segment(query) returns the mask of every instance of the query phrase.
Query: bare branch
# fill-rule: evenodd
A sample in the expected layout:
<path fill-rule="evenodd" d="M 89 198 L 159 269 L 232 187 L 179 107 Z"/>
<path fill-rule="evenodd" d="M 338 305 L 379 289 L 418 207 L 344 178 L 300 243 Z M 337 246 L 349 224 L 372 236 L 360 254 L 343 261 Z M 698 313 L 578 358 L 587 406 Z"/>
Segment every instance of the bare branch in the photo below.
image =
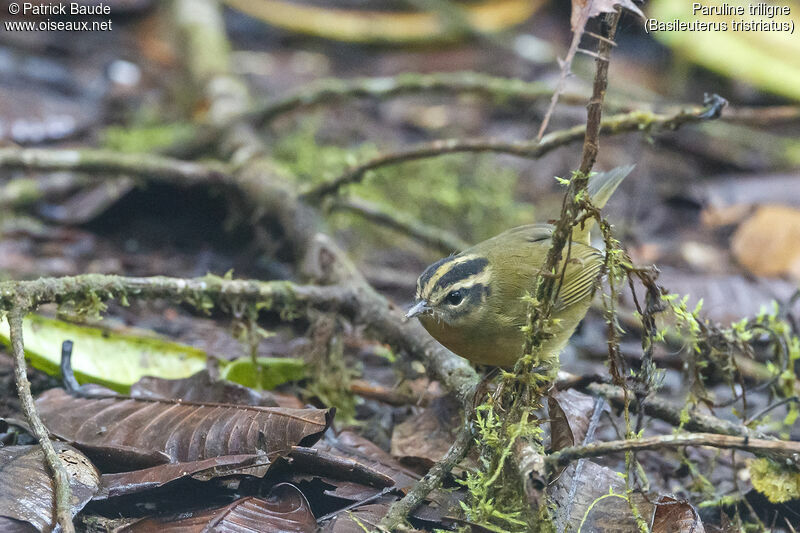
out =
<path fill-rule="evenodd" d="M 414 486 L 402 499 L 393 503 L 388 512 L 380 522 L 379 527 L 392 532 L 405 521 L 408 515 L 416 509 L 424 500 L 430 492 L 440 486 L 445 477 L 467 454 L 473 442 L 473 433 L 471 429 L 471 423 L 467 422 L 458 433 L 454 442 L 448 451 Z"/>
<path fill-rule="evenodd" d="M 565 448 L 546 457 L 545 462 L 549 470 L 553 471 L 566 465 L 571 461 L 583 458 L 596 457 L 627 451 L 639 451 L 690 446 L 708 446 L 718 448 L 737 449 L 760 455 L 769 456 L 782 461 L 790 461 L 796 465 L 800 460 L 800 442 L 790 441 L 755 439 L 744 437 L 703 433 L 680 435 L 668 435 L 645 438 L 592 443 L 582 446 L 576 446 Z"/>
<path fill-rule="evenodd" d="M 147 154 L 135 154 L 93 149 L 63 149 L 59 150 L 24 148 L 0 148 L 0 168 L 36 171 L 69 171 L 102 174 L 123 175 L 157 181 L 166 181 L 182 185 L 230 183 L 230 176 L 225 166 L 211 163 L 201 164 Z"/>
<path fill-rule="evenodd" d="M 608 77 L 609 61 L 620 13 L 616 12 L 607 16 L 604 22 L 607 32 L 598 44 L 596 62 L 596 70 L 593 87 L 593 93 L 587 108 L 587 124 L 583 150 L 583 158 L 579 169 L 581 173 L 588 176 L 592 169 L 596 159 L 599 147 L 599 137 L 602 126 L 602 115 L 603 105 L 608 84 Z M 592 2 L 589 2 L 585 9 L 589 8 Z"/>
<path fill-rule="evenodd" d="M 519 102 L 528 104 L 550 96 L 553 89 L 540 82 L 527 82 L 519 79 L 496 77 L 481 73 L 467 71 L 463 72 L 422 74 L 418 73 L 405 73 L 390 77 L 360 78 L 350 80 L 334 79 L 319 80 L 301 90 L 283 97 L 270 100 L 255 107 L 243 117 L 262 125 L 286 113 L 321 105 L 331 105 L 348 99 L 361 98 L 388 98 L 405 94 L 424 93 L 439 93 L 450 94 L 469 93 L 491 98 L 498 102 Z M 575 94 L 568 94 L 563 97 L 569 103 L 577 105 L 582 104 L 584 98 Z"/>
<path fill-rule="evenodd" d="M 665 421 L 676 427 L 680 426 L 689 431 L 730 435 L 760 439 L 768 439 L 773 438 L 764 433 L 730 421 L 718 418 L 712 415 L 693 412 L 688 412 L 688 420 L 682 421 L 682 416 L 687 416 L 687 412 L 682 414 L 683 406 L 673 404 L 662 399 L 653 397 L 648 399 L 644 404 L 644 414 Z M 622 389 L 612 385 L 593 383 L 587 387 L 588 392 L 604 397 L 615 407 L 621 409 L 624 405 L 624 398 Z M 630 409 L 636 413 L 639 409 L 639 405 L 634 397 L 630 402 Z"/>
<path fill-rule="evenodd" d="M 356 198 L 336 199 L 331 206 L 331 210 L 347 211 L 358 215 L 372 222 L 391 228 L 445 254 L 449 254 L 466 249 L 469 245 L 457 236 L 444 230 L 423 224 L 414 218 L 399 211 L 391 211 L 371 202 Z"/>
<path fill-rule="evenodd" d="M 54 486 L 55 518 L 57 523 L 65 533 L 74 533 L 71 509 L 72 499 L 67 470 L 56 452 L 50 440 L 50 434 L 39 416 L 33 400 L 27 375 L 23 339 L 22 317 L 24 313 L 23 309 L 13 308 L 7 314 L 11 347 L 14 359 L 15 378 L 18 394 L 23 411 L 30 425 L 32 432 L 37 439 L 43 451 L 45 460 L 51 472 Z"/>

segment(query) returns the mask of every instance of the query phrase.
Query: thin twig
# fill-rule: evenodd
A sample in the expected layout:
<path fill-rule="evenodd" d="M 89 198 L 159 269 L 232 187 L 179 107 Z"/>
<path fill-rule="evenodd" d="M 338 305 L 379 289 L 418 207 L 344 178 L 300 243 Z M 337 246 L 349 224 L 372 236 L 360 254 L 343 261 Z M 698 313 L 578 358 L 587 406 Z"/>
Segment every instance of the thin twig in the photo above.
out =
<path fill-rule="evenodd" d="M 454 153 L 477 152 L 496 152 L 526 158 L 536 159 L 557 148 L 586 138 L 586 126 L 579 125 L 574 127 L 548 134 L 540 141 L 505 141 L 483 138 L 438 140 L 400 151 L 380 155 L 364 163 L 352 167 L 336 178 L 317 185 L 304 192 L 301 197 L 308 202 L 318 202 L 321 198 L 335 193 L 344 186 L 360 182 L 368 172 L 384 166 Z M 707 106 L 683 109 L 671 114 L 657 114 L 645 111 L 637 111 L 608 117 L 600 122 L 600 133 L 613 135 L 637 131 L 651 132 L 664 129 L 673 130 L 683 125 L 709 119 L 708 112 L 713 104 Z"/>
<path fill-rule="evenodd" d="M 588 2 L 583 8 L 573 7 L 573 9 L 580 9 L 579 15 L 573 26 L 573 34 L 570 46 L 564 59 L 560 61 L 561 67 L 559 78 L 537 135 L 538 139 L 542 140 L 560 96 L 563 93 L 567 78 L 571 70 L 571 65 L 577 52 L 587 21 L 588 23 L 590 8 L 592 2 Z"/>
<path fill-rule="evenodd" d="M 209 163 L 201 164 L 147 154 L 136 154 L 94 149 L 64 149 L 0 148 L 0 168 L 45 171 L 69 171 L 106 174 L 122 174 L 133 177 L 174 182 L 187 185 L 202 184 L 225 183 L 230 180 L 230 175 L 223 165 Z"/>
<path fill-rule="evenodd" d="M 33 434 L 37 439 L 42 449 L 46 463 L 51 472 L 54 486 L 55 519 L 65 533 L 74 533 L 72 518 L 71 505 L 72 499 L 67 470 L 56 452 L 50 440 L 50 434 L 40 418 L 32 397 L 29 381 L 27 377 L 23 338 L 22 318 L 24 313 L 24 309 L 14 308 L 7 313 L 10 341 L 14 360 L 15 376 L 17 391 L 23 411 L 30 425 Z"/>
<path fill-rule="evenodd" d="M 651 450 L 665 448 L 674 448 L 688 446 L 707 446 L 719 448 L 744 450 L 755 454 L 764 455 L 796 463 L 800 462 L 800 442 L 791 441 L 756 439 L 736 436 L 702 433 L 680 435 L 667 435 L 638 439 L 631 439 L 594 443 L 581 446 L 568 447 L 548 455 L 545 459 L 546 466 L 552 471 L 564 466 L 570 462 L 582 458 L 597 457 L 619 452 Z"/>
<path fill-rule="evenodd" d="M 395 230 L 445 254 L 450 254 L 467 248 L 469 244 L 455 235 L 442 229 L 427 225 L 408 215 L 404 216 L 401 211 L 386 209 L 376 204 L 358 198 L 336 199 L 329 208 L 332 210 L 347 211 L 358 215 L 368 220 Z"/>
<path fill-rule="evenodd" d="M 608 72 L 613 41 L 620 16 L 619 12 L 607 16 L 604 27 L 606 39 L 600 41 L 597 48 L 596 71 L 593 86 L 593 93 L 587 108 L 587 123 L 583 149 L 583 156 L 579 171 L 583 174 L 588 176 L 594 165 L 599 147 L 599 137 L 602 126 L 602 117 L 603 105 L 608 84 Z M 574 33 L 578 34 L 577 28 Z M 583 31 L 583 26 L 579 29 Z"/>
<path fill-rule="evenodd" d="M 695 412 L 695 409 L 685 414 L 684 406 L 674 404 L 657 397 L 652 397 L 644 404 L 644 413 L 648 416 L 662 420 L 676 427 L 680 426 L 689 431 L 720 434 L 762 439 L 770 439 L 771 437 L 764 433 L 730 421 L 718 418 L 713 415 Z M 604 397 L 616 408 L 621 409 L 624 405 L 623 389 L 612 385 L 597 383 L 592 383 L 587 388 L 588 392 Z M 630 410 L 639 412 L 639 406 L 634 398 L 630 403 Z"/>
<path fill-rule="evenodd" d="M 519 79 L 496 77 L 481 73 L 480 72 L 446 72 L 426 74 L 414 73 L 405 73 L 390 77 L 358 78 L 349 80 L 335 79 L 322 79 L 301 90 L 257 105 L 243 117 L 254 122 L 258 125 L 263 125 L 282 115 L 299 110 L 321 105 L 331 105 L 343 100 L 359 98 L 387 98 L 406 94 L 421 93 L 440 93 L 453 94 L 466 93 L 482 95 L 501 103 L 521 102 L 528 104 L 550 96 L 553 89 L 542 82 L 527 82 Z M 569 104 L 579 105 L 584 100 L 585 96 L 574 94 L 563 94 L 563 99 Z"/>
<path fill-rule="evenodd" d="M 402 499 L 393 503 L 388 512 L 380 522 L 379 527 L 391 532 L 406 521 L 407 516 L 419 506 L 431 491 L 440 486 L 445 476 L 465 457 L 473 442 L 470 417 L 458 433 L 454 442 L 444 457 L 427 472 Z"/>

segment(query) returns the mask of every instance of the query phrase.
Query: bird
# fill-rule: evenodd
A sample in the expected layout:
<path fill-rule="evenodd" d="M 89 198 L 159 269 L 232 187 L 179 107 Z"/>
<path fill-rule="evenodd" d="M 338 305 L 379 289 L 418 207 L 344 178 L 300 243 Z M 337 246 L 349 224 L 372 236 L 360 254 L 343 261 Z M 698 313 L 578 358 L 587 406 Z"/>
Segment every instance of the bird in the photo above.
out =
<path fill-rule="evenodd" d="M 538 223 L 513 228 L 458 253 L 441 259 L 427 267 L 418 278 L 414 303 L 405 316 L 407 320 L 416 317 L 427 331 L 440 343 L 456 354 L 478 364 L 510 369 L 522 355 L 528 303 L 524 297 L 535 290 L 536 280 L 550 250 L 554 224 Z M 569 251 L 569 261 L 558 263 L 565 269 L 559 293 L 552 312 L 554 323 L 550 337 L 541 345 L 544 357 L 557 356 L 565 346 L 590 306 L 596 281 L 601 271 L 604 259 L 603 252 L 591 246 L 589 235 L 591 220 L 573 229 Z M 634 167 L 625 165 L 606 172 L 594 174 L 588 179 L 587 190 L 593 205 L 601 209 L 619 185 Z"/>

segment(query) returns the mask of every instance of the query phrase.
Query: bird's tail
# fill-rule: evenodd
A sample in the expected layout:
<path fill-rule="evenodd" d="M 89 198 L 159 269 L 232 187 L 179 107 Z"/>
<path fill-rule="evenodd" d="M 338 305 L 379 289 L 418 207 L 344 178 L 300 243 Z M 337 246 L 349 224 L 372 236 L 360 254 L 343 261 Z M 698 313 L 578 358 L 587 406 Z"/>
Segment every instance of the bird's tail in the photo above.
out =
<path fill-rule="evenodd" d="M 628 175 L 634 167 L 634 165 L 621 166 L 606 172 L 597 173 L 591 176 L 587 185 L 587 188 L 591 202 L 595 207 L 600 208 L 604 207 L 607 202 L 619 185 Z M 590 240 L 589 235 L 591 228 L 594 224 L 594 219 L 589 219 L 582 226 L 576 226 L 573 230 L 572 240 L 575 242 L 589 244 Z"/>

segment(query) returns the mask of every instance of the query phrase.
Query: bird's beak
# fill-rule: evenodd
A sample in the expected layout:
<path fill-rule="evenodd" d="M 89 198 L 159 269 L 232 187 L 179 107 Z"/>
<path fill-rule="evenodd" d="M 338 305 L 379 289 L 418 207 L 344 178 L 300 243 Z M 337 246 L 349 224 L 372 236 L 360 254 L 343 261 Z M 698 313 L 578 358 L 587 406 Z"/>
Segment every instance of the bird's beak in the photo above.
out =
<path fill-rule="evenodd" d="M 426 312 L 431 311 L 431 309 L 428 304 L 425 300 L 421 300 L 413 305 L 406 314 L 405 317 L 406 319 L 410 319 Z"/>

